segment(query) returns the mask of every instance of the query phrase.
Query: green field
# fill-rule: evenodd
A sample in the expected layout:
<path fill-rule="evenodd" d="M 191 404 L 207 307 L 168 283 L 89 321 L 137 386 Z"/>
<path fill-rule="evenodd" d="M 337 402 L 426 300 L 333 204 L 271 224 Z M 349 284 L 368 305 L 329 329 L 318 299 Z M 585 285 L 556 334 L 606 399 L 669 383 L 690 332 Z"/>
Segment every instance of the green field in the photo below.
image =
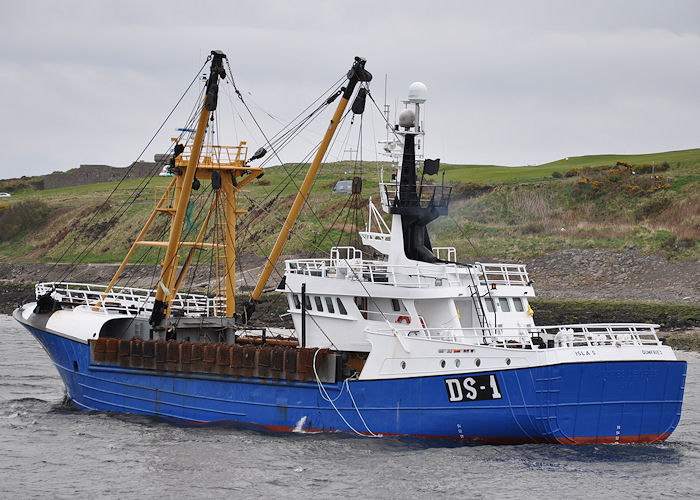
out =
<path fill-rule="evenodd" d="M 445 165 L 445 181 L 454 185 L 450 215 L 430 225 L 433 244 L 456 246 L 460 259 L 483 258 L 522 259 L 567 248 L 599 247 L 619 251 L 634 244 L 642 253 L 661 253 L 672 260 L 698 260 L 700 231 L 700 149 L 641 155 L 604 155 L 572 157 L 536 166 L 509 167 L 476 165 Z M 153 208 L 155 197 L 169 182 L 170 178 L 155 178 L 146 184 L 141 179 L 127 181 L 105 202 L 118 183 L 105 183 L 41 191 L 26 184 L 19 186 L 0 180 L 0 190 L 13 188 L 13 197 L 6 199 L 11 208 L 0 213 L 0 261 L 52 261 L 119 262 Z M 354 219 L 358 216 L 362 230 L 367 216 L 367 197 L 378 199 L 377 172 L 381 165 L 368 161 L 363 164 L 363 194 L 355 210 L 348 195 L 331 195 L 336 180 L 351 178 L 360 167 L 348 162 L 324 164 L 305 209 L 286 248 L 289 253 L 324 253 L 334 244 L 356 243 Z M 245 198 L 239 198 L 240 204 L 252 208 L 274 198 L 275 202 L 264 212 L 239 220 L 239 251 L 261 255 L 269 251 L 307 165 L 287 165 L 268 168 L 263 178 L 250 184 Z M 193 205 L 192 222 L 197 228 L 210 190 L 204 185 Z M 158 253 L 143 249 L 135 257 L 146 264 L 159 262 Z M 153 239 L 167 230 L 166 215 L 155 223 Z M 137 190 L 143 196 L 131 202 Z M 615 166 L 618 161 L 627 162 L 629 166 Z M 294 174 L 290 183 L 288 173 Z"/>

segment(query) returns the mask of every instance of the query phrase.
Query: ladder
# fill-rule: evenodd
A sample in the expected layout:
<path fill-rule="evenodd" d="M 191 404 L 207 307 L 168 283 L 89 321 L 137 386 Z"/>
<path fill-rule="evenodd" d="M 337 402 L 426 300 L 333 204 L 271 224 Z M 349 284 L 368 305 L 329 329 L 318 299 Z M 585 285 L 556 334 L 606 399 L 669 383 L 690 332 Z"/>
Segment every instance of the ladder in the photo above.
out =
<path fill-rule="evenodd" d="M 470 271 L 469 275 L 472 283 L 468 287 L 471 293 L 470 293 L 480 327 L 482 330 L 482 335 L 486 335 L 486 331 L 489 327 L 488 321 L 484 309 L 482 299 L 483 296 L 479 294 L 479 282 L 474 280 L 474 274 Z M 486 282 L 487 290 L 487 295 L 490 295 L 488 291 L 488 282 Z M 486 277 L 482 269 L 482 273 L 485 281 L 486 281 Z"/>

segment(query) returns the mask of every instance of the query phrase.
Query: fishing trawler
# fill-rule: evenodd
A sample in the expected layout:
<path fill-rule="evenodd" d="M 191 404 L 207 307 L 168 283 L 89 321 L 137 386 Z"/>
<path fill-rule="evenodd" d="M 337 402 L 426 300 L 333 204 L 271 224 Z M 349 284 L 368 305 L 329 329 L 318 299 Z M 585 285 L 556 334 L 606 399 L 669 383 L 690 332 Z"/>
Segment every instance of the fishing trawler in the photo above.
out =
<path fill-rule="evenodd" d="M 391 179 L 380 179 L 379 209 L 370 201 L 366 230 L 360 233 L 364 250 L 353 246 L 333 246 L 327 258 L 286 259 L 283 278 L 275 290 L 285 297 L 293 328 L 283 332 L 253 325 L 260 300 L 339 123 L 349 113 L 363 113 L 372 76 L 360 57 L 321 105 L 339 102 L 249 300 L 236 308 L 236 221 L 246 216 L 242 188 L 265 172 L 252 164 L 266 153 L 263 147 L 249 157 L 246 142 L 234 147 L 206 145 L 205 132 L 217 105 L 219 83 L 226 78 L 226 55 L 214 50 L 193 138 L 173 145 L 169 168 L 174 177 L 109 285 L 48 282 L 36 285 L 36 300 L 15 310 L 14 317 L 42 344 L 63 379 L 69 399 L 79 409 L 143 414 L 186 424 L 226 423 L 276 431 L 338 431 L 370 436 L 402 435 L 509 443 L 636 443 L 664 441 L 680 421 L 686 366 L 656 335 L 657 324 L 535 325 L 529 301 L 536 294 L 523 264 L 459 262 L 454 247 L 432 247 L 427 224 L 448 212 L 451 188 L 429 179 L 440 171 L 439 160 L 423 159 L 421 114 L 426 98 L 424 85 L 414 83 L 397 124 L 389 124 L 385 150 L 393 157 Z M 143 246 L 165 250 L 155 290 L 118 286 L 118 280 L 134 252 Z M 185 278 L 198 252 L 213 252 L 219 288 L 213 296 L 184 291 Z M 209 180 L 212 200 L 204 215 L 204 222 L 186 238 L 187 211 L 192 189 Z M 149 228 L 158 216 L 170 218 L 168 242 L 146 240 Z M 219 235 L 217 240 L 205 241 L 207 234 Z"/>

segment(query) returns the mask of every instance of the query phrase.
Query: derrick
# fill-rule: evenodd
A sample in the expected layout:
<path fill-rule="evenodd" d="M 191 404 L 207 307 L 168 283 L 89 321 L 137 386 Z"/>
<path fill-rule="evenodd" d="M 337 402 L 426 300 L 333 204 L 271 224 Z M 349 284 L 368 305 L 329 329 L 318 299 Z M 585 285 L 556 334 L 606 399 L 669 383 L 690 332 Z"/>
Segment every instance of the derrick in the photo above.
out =
<path fill-rule="evenodd" d="M 157 201 L 149 218 L 129 250 L 104 293 L 106 297 L 118 280 L 137 248 L 142 247 L 160 247 L 166 249 L 149 324 L 154 328 L 164 328 L 163 320 L 170 315 L 173 300 L 177 295 L 197 250 L 209 249 L 215 252 L 217 264 L 217 283 L 224 285 L 217 291 L 217 296 L 225 299 L 224 306 L 214 309 L 213 316 L 234 317 L 235 311 L 236 219 L 248 211 L 238 207 L 236 198 L 246 184 L 263 174 L 263 168 L 247 166 L 248 147 L 244 140 L 237 146 L 210 145 L 203 151 L 204 138 L 211 115 L 217 108 L 219 79 L 227 78 L 222 61 L 227 58 L 221 51 L 212 51 L 210 72 L 193 142 L 187 145 L 179 144 L 174 137 L 169 169 L 174 178 Z M 199 188 L 200 180 L 207 180 L 211 182 L 214 195 L 201 227 L 193 241 L 186 241 L 183 232 L 192 191 Z M 145 239 L 159 213 L 171 217 L 168 241 L 154 241 Z M 211 243 L 203 241 L 207 230 L 211 225 L 212 217 L 219 210 L 221 226 L 213 229 L 220 235 L 220 242 Z"/>
<path fill-rule="evenodd" d="M 373 75 L 365 69 L 366 60 L 360 57 L 355 57 L 355 61 L 347 74 L 348 81 L 343 91 L 339 103 L 322 140 L 286 219 L 283 224 L 275 244 L 267 260 L 264 268 L 249 301 L 245 306 L 244 313 L 244 321 L 247 322 L 255 310 L 255 304 L 259 299 L 270 276 L 279 258 L 285 243 L 307 197 L 319 168 L 355 88 L 359 82 L 370 82 Z M 352 108 L 360 112 L 364 110 L 364 105 L 366 90 L 360 88 L 361 92 Z"/>

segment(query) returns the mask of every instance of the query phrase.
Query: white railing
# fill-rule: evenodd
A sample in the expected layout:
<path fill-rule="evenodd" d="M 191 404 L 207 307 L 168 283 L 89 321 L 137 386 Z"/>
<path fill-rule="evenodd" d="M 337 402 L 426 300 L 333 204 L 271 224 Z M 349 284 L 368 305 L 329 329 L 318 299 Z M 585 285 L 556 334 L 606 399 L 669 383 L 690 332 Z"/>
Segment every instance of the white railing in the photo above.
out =
<path fill-rule="evenodd" d="M 436 257 L 441 260 L 445 260 L 451 262 L 456 261 L 456 251 L 455 247 L 433 247 L 433 252 Z"/>
<path fill-rule="evenodd" d="M 340 247 L 332 247 L 330 253 L 330 257 L 331 265 L 334 266 L 342 265 L 347 263 L 362 262 L 363 258 L 362 251 L 352 246 L 344 246 Z"/>
<path fill-rule="evenodd" d="M 84 305 L 95 307 L 102 311 L 132 315 L 147 315 L 152 311 L 155 298 L 155 290 L 127 287 L 114 287 L 106 294 L 107 287 L 103 285 L 59 282 L 48 282 L 36 284 L 35 291 L 37 298 L 48 293 L 63 306 L 74 306 Z M 182 311 L 186 316 L 221 316 L 225 314 L 226 306 L 224 297 L 211 297 L 201 294 L 178 293 L 172 303 L 172 310 Z"/>
<path fill-rule="evenodd" d="M 656 329 L 660 325 L 652 324 L 617 324 L 579 324 L 536 327 L 540 332 L 553 337 L 554 347 L 588 347 L 608 345 L 622 345 L 626 344 L 637 345 L 662 345 L 656 334 Z"/>
<path fill-rule="evenodd" d="M 497 284 L 506 285 L 525 286 L 529 284 L 529 279 L 525 265 L 517 264 L 489 263 L 482 263 L 476 262 L 475 265 L 480 272 L 480 281 L 482 285 Z"/>
<path fill-rule="evenodd" d="M 662 344 L 655 333 L 658 325 L 650 324 L 577 324 L 566 325 L 522 327 L 446 328 L 430 328 L 398 325 L 392 328 L 367 328 L 368 333 L 421 338 L 428 340 L 456 343 L 466 345 L 488 345 L 498 347 L 521 348 L 536 345 L 555 347 L 583 347 L 635 345 L 640 346 L 656 346 Z"/>
<path fill-rule="evenodd" d="M 390 265 L 385 262 L 379 261 L 320 259 L 298 259 L 285 261 L 285 273 L 359 281 L 413 288 L 424 288 L 440 286 L 461 286 L 460 274 L 456 265 L 452 264 L 438 266 L 429 264 L 423 265 Z"/>

